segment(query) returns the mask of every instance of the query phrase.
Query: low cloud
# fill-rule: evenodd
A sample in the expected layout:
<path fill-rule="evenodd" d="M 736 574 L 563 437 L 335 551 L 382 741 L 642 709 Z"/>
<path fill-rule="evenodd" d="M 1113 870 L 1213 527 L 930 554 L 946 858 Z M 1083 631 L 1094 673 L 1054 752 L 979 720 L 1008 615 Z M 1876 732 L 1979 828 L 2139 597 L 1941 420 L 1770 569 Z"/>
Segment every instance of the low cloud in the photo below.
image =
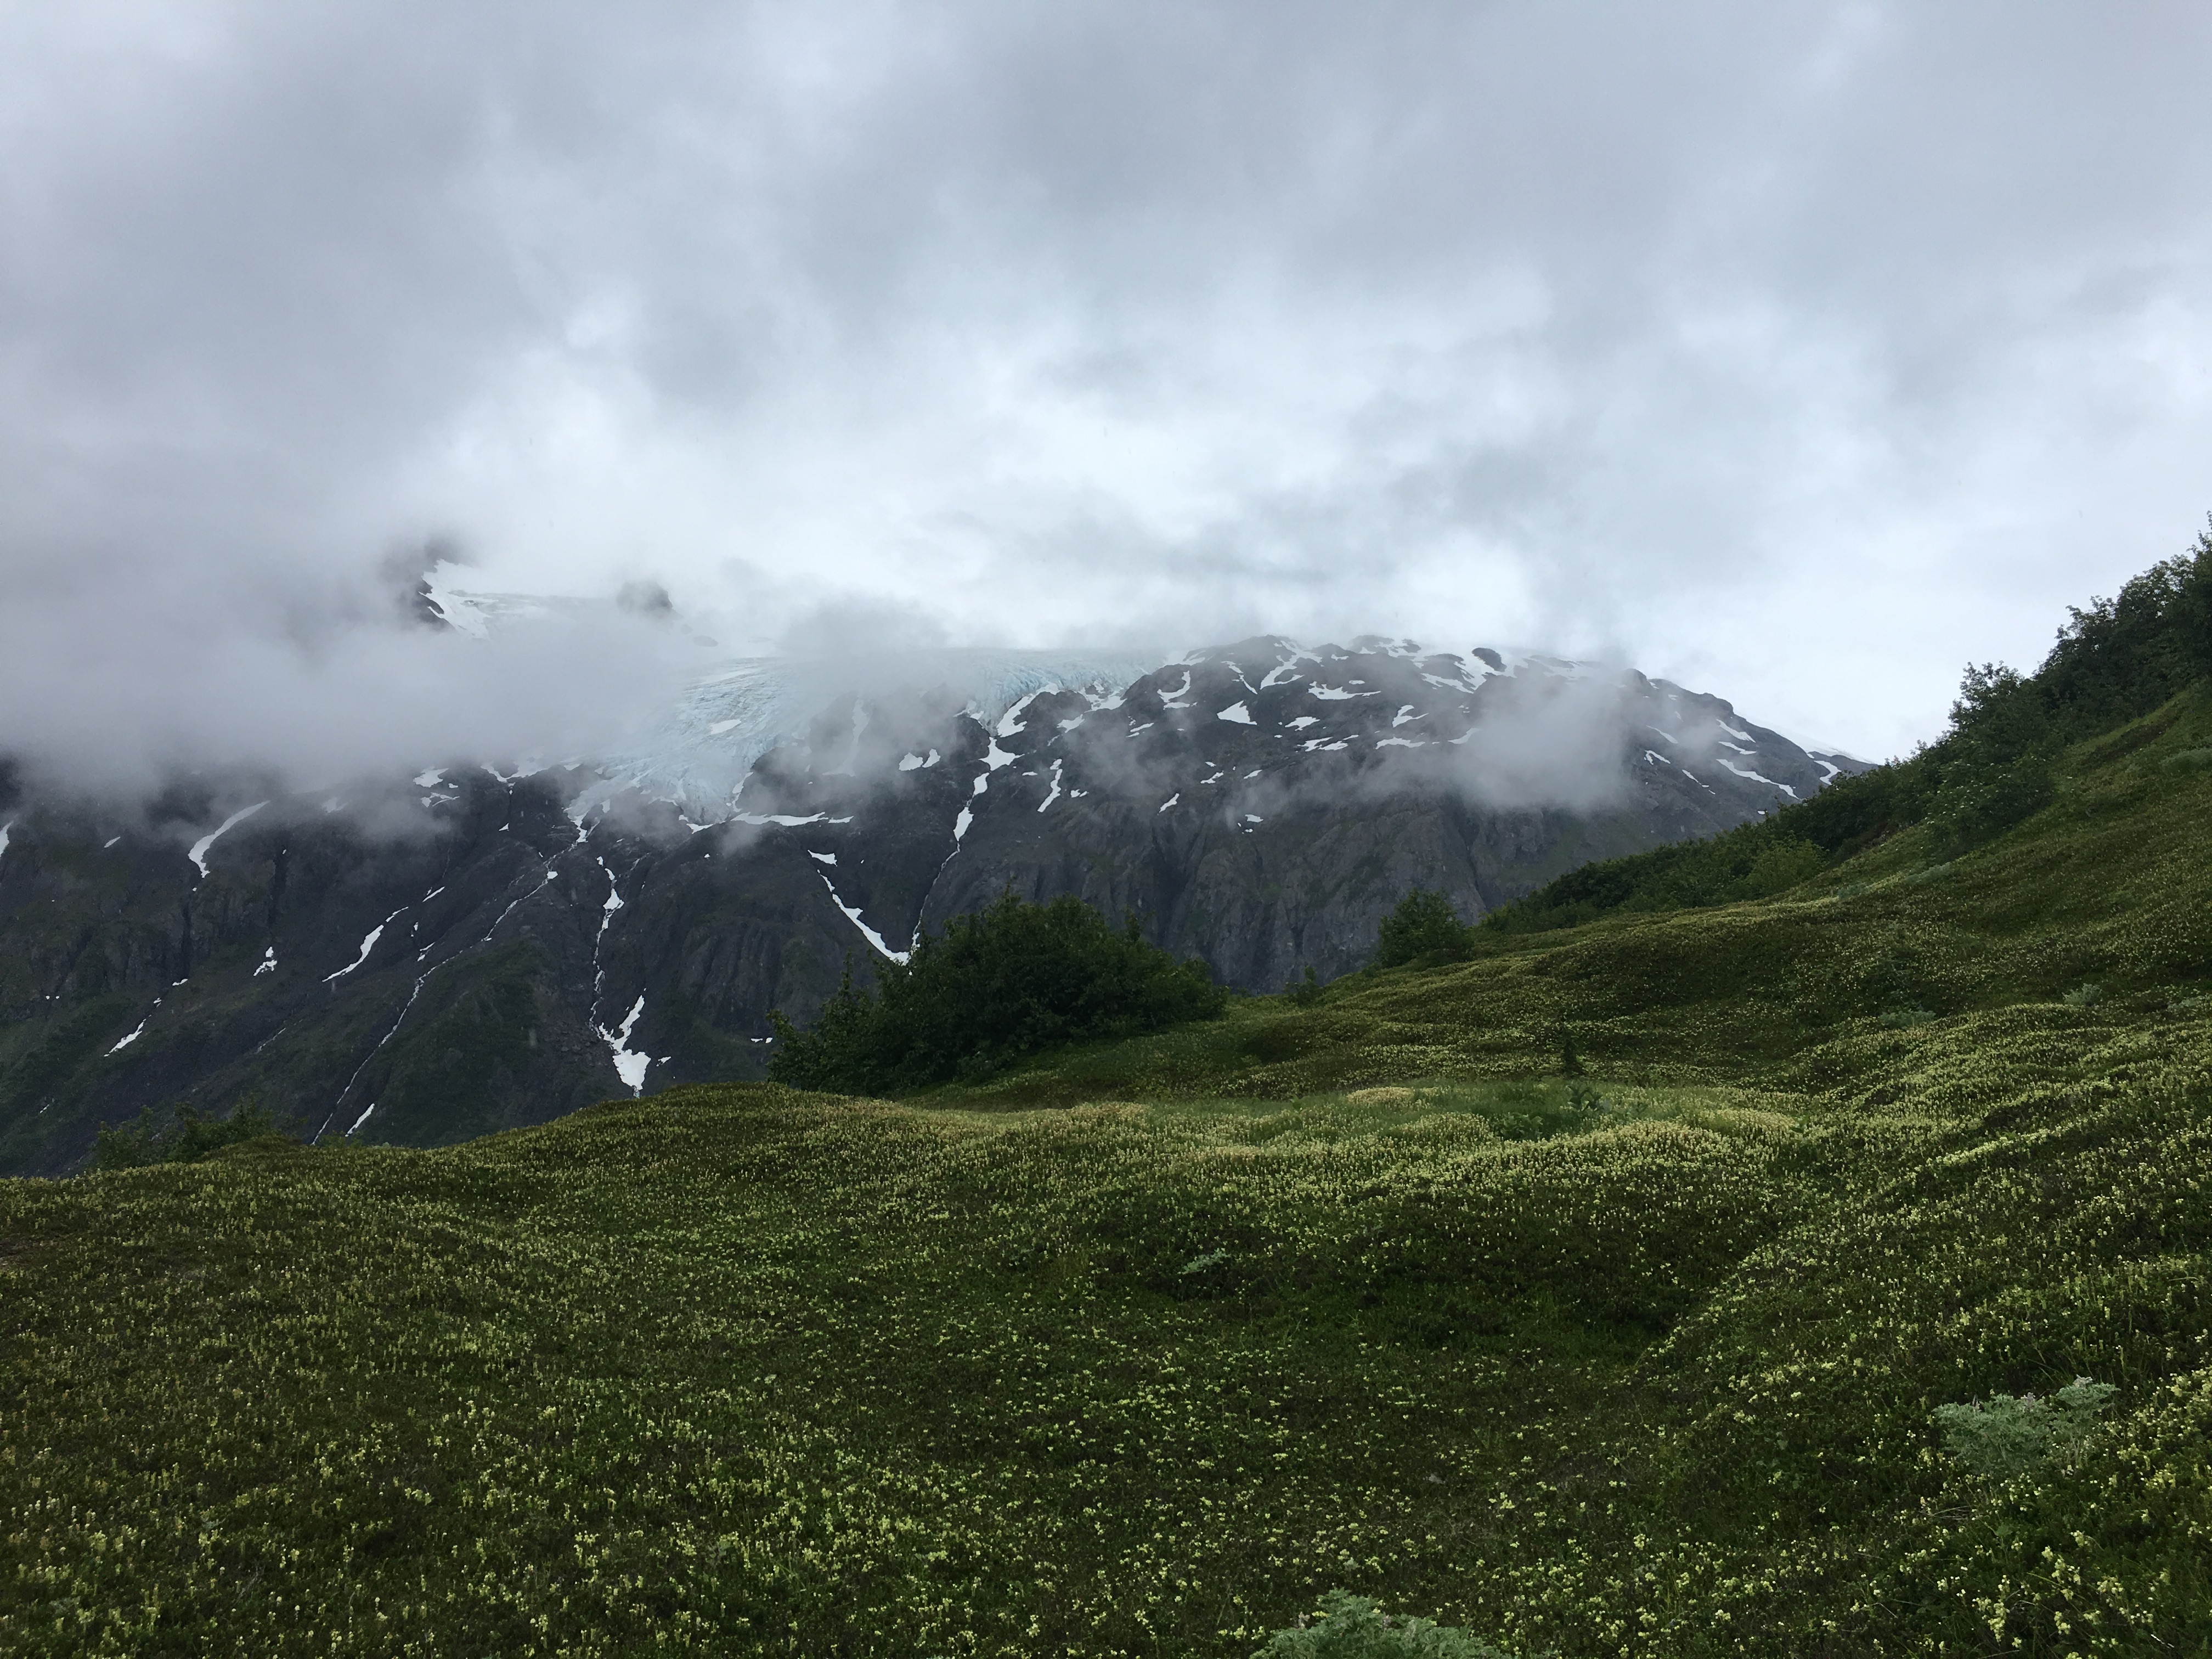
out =
<path fill-rule="evenodd" d="M 0 11 L 0 739 L 74 775 L 136 780 L 227 757 L 298 769 L 413 764 L 426 750 L 595 747 L 684 650 L 841 652 L 1410 632 L 1619 658 L 1872 757 L 1936 732 L 1964 659 L 2039 658 L 2063 609 L 2188 544 L 2201 522 L 2212 428 L 2212 149 L 2200 141 L 2212 32 L 2202 7 L 1694 3 L 1678 8 L 1161 3 L 819 7 L 681 1 L 617 12 L 507 1 L 346 8 L 89 0 Z M 592 623 L 477 652 L 397 631 L 369 568 L 435 526 L 467 545 L 489 588 L 612 599 L 668 640 Z"/>
<path fill-rule="evenodd" d="M 1576 679 L 1534 675 L 1487 681 L 1479 702 L 1480 717 L 1455 757 L 1446 762 L 1446 775 L 1471 800 L 1492 810 L 1554 809 L 1586 812 L 1620 803 L 1628 793 L 1624 760 L 1636 716 L 1632 683 L 1622 676 L 1595 672 Z"/>
<path fill-rule="evenodd" d="M 145 795 L 193 774 L 253 769 L 285 787 L 331 787 L 448 763 L 591 757 L 617 751 L 661 718 L 701 655 L 653 618 L 613 605 L 577 605 L 480 639 L 425 623 L 412 604 L 413 586 L 383 572 L 355 581 L 303 582 L 296 572 L 269 571 L 264 583 L 195 580 L 185 571 L 154 572 L 154 590 L 115 593 L 103 580 L 47 588 L 34 605 L 0 605 L 0 740 L 32 786 L 121 795 Z"/>

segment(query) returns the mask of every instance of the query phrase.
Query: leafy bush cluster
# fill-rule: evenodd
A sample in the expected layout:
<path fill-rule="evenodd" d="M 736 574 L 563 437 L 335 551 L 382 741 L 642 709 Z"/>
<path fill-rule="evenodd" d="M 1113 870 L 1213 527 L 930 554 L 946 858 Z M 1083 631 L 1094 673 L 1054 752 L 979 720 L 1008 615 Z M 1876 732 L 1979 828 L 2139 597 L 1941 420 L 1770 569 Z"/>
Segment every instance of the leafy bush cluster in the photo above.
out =
<path fill-rule="evenodd" d="M 1506 1659 L 1500 1650 L 1463 1630 L 1445 1627 L 1419 1617 L 1395 1618 L 1383 1613 L 1374 1600 L 1335 1589 L 1322 1598 L 1323 1614 L 1319 1620 L 1277 1632 L 1255 1659 Z"/>
<path fill-rule="evenodd" d="M 2084 610 L 2074 607 L 2051 653 L 2032 677 L 1994 663 L 1967 666 L 1946 735 L 1911 757 L 1833 783 L 1813 798 L 1705 841 L 1680 843 L 1576 869 L 1485 919 L 1491 932 L 1520 934 L 1574 927 L 1613 912 L 1665 911 L 1767 896 L 1799 884 L 1899 829 L 1927 822 L 1956 850 L 1976 845 L 2021 822 L 2054 799 L 2054 764 L 2062 749 L 2141 718 L 2212 672 L 2212 530 L 2188 554 L 2159 563 Z"/>
<path fill-rule="evenodd" d="M 1148 1033 L 1219 1013 L 1227 996 L 1200 961 L 1181 962 L 1142 939 L 1133 915 L 1119 931 L 1079 899 L 1067 895 L 1038 906 L 1009 893 L 979 914 L 951 921 L 940 936 L 923 933 L 908 963 L 880 963 L 875 991 L 854 984 L 849 960 L 842 982 L 810 1030 L 801 1032 L 778 1010 L 770 1077 L 797 1087 L 876 1095 L 896 1094 L 953 1080 L 981 1081 L 1022 1056 L 1058 1044 Z"/>
<path fill-rule="evenodd" d="M 189 1105 L 179 1106 L 175 1121 L 166 1127 L 159 1123 L 151 1106 L 143 1109 L 135 1123 L 100 1129 L 93 1168 L 104 1170 L 140 1167 L 156 1164 L 195 1162 L 226 1147 L 283 1132 L 273 1116 L 257 1104 L 247 1102 L 227 1117 L 204 1117 Z"/>
<path fill-rule="evenodd" d="M 1935 1412 L 1950 1453 L 1974 1473 L 1993 1480 L 2008 1480 L 2026 1473 L 2085 1439 L 2117 1388 L 2079 1376 L 2049 1396 L 1996 1395 L 1988 1401 L 1942 1406 Z"/>

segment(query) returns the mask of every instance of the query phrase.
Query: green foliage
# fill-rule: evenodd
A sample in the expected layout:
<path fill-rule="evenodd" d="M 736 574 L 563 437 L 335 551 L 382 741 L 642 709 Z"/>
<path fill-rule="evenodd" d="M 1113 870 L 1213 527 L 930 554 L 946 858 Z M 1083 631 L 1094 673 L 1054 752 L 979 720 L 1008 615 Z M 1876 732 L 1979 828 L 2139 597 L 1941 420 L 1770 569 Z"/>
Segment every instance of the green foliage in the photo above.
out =
<path fill-rule="evenodd" d="M 1141 938 L 1133 915 L 1119 931 L 1073 895 L 1036 906 L 1008 893 L 983 911 L 948 923 L 942 935 L 922 935 L 908 963 L 880 963 L 874 992 L 855 985 L 848 957 L 843 980 L 811 1030 L 801 1033 L 778 1011 L 771 1077 L 800 1088 L 890 1095 L 953 1080 L 980 1081 L 1024 1055 L 1059 1044 L 1151 1032 L 1218 1014 L 1227 999 L 1200 961 L 1179 962 Z"/>
<path fill-rule="evenodd" d="M 1484 927 L 1493 935 L 1544 932 L 1583 924 L 1616 911 L 1646 912 L 1700 907 L 1776 895 L 1817 876 L 1829 863 L 1829 854 L 1814 842 L 1776 829 L 1774 818 L 1738 827 L 1706 841 L 1680 843 L 1641 854 L 1583 866 L 1485 919 Z M 1831 791 L 1849 790 L 1860 781 L 1849 778 L 1831 786 Z M 1804 805 L 1825 801 L 1827 792 Z"/>
<path fill-rule="evenodd" d="M 1243 1656 L 1338 1583 L 1509 1639 L 1472 1561 L 1509 1547 L 1493 1502 L 1508 1479 L 1516 1516 L 1570 1451 L 1571 1419 L 1639 1412 L 1635 1361 L 1776 1232 L 1775 1132 L 1678 1095 L 1599 1132 L 1505 1143 L 1451 1091 L 1191 1109 L 1116 1107 L 980 1115 L 751 1086 L 671 1091 L 436 1152 L 357 1146 L 338 1154 L 1 1186 L 0 1513 L 33 1519 L 0 1531 L 0 1652 L 850 1653 Z"/>
<path fill-rule="evenodd" d="M 2206 532 L 2188 554 L 2163 562 L 2127 582 L 2115 599 L 2094 600 L 2087 611 L 2075 610 L 2038 678 L 2040 699 L 2075 739 L 2158 707 L 2187 685 L 2212 673 L 2212 532 Z"/>
<path fill-rule="evenodd" d="M 1750 869 L 1742 879 L 1742 897 L 1764 898 L 1786 890 L 1818 874 L 1826 863 L 1820 849 L 1808 842 L 1784 839 L 1762 848 L 1753 860 Z"/>
<path fill-rule="evenodd" d="M 1304 969 L 1301 978 L 1290 983 L 1285 988 L 1284 995 L 1293 1006 L 1303 1008 L 1313 1006 L 1320 1001 L 1322 989 L 1315 969 L 1310 964 Z"/>
<path fill-rule="evenodd" d="M 2007 1480 L 2027 1473 L 2054 1455 L 2073 1449 L 2086 1438 L 2106 1405 L 2118 1391 L 2116 1386 L 2081 1376 L 2045 1400 L 2031 1394 L 2017 1397 L 2000 1393 L 1986 1401 L 1939 1406 L 1935 1413 L 1950 1454 L 1973 1473 L 1990 1480 Z"/>
<path fill-rule="evenodd" d="M 1958 760 L 1948 768 L 1929 807 L 1928 818 L 1954 847 L 1965 848 L 1985 841 L 2024 820 L 2053 799 L 2056 786 L 2049 759 L 2039 754 L 2029 752 L 2003 762 L 1973 758 Z"/>
<path fill-rule="evenodd" d="M 1514 1143 L 1491 1132 L 1495 1090 L 1385 1087 L 1301 1102 L 968 1115 L 752 1088 L 681 1091 L 434 1153 L 391 1150 L 0 1187 L 0 1258 L 10 1314 L 0 1340 L 0 1510 L 34 1520 L 0 1534 L 0 1648 L 12 1653 L 507 1651 L 1250 1655 L 1337 1585 L 1519 1651 L 1788 1659 L 1809 1652 L 1978 1651 L 1998 1607 L 2006 1644 L 2063 1654 L 2054 1618 L 2113 1633 L 2115 1651 L 2193 1651 L 2212 1635 L 2202 1537 L 2212 1521 L 2212 1347 L 2201 1293 L 2212 1251 L 2200 1196 L 2212 1159 L 2212 1054 L 2148 1023 L 2108 1033 L 2091 1081 L 2061 1085 L 2036 1041 L 2019 1082 L 1990 1075 L 1993 1030 L 1929 1032 L 1882 1078 L 1890 1099 L 1605 1085 L 1616 1107 L 1577 1132 Z M 2085 1372 L 2126 1383 L 2094 1435 L 1998 1484 L 1930 1448 L 1930 1401 L 2047 1391 Z"/>
<path fill-rule="evenodd" d="M 1419 1617 L 1394 1618 L 1383 1613 L 1374 1600 L 1334 1589 L 1322 1598 L 1322 1614 L 1319 1620 L 1278 1632 L 1254 1659 L 1505 1659 L 1499 1650 L 1462 1630 L 1448 1628 Z"/>
<path fill-rule="evenodd" d="M 112 1128 L 103 1126 L 99 1131 L 93 1169 L 106 1171 L 156 1164 L 196 1163 L 227 1147 L 284 1132 L 275 1118 L 255 1103 L 247 1101 L 225 1117 L 204 1117 L 189 1105 L 179 1105 L 173 1123 L 160 1124 L 151 1107 L 143 1109 L 136 1122 Z"/>
<path fill-rule="evenodd" d="M 1408 890 L 1391 914 L 1380 922 L 1373 965 L 1382 969 L 1413 964 L 1433 965 L 1468 959 L 1473 953 L 1473 930 L 1461 921 L 1444 895 L 1417 887 Z"/>

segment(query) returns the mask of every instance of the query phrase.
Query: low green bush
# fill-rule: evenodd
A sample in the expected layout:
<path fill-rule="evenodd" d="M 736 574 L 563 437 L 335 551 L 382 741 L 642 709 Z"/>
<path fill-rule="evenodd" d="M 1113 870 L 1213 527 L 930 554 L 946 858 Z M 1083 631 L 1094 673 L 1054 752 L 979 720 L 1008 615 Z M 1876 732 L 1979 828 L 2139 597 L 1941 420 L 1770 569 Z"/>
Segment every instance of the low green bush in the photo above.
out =
<path fill-rule="evenodd" d="M 1942 1405 L 1935 1413 L 1951 1455 L 1978 1474 L 2000 1481 L 2024 1474 L 2084 1439 L 2116 1390 L 2116 1386 L 2081 1377 L 2049 1396 L 1996 1395 L 1985 1402 Z"/>
<path fill-rule="evenodd" d="M 1396 1618 L 1383 1613 L 1375 1601 L 1339 1589 L 1322 1596 L 1323 1614 L 1317 1621 L 1277 1632 L 1254 1659 L 1506 1659 L 1500 1650 L 1462 1629 L 1446 1627 L 1418 1617 Z"/>

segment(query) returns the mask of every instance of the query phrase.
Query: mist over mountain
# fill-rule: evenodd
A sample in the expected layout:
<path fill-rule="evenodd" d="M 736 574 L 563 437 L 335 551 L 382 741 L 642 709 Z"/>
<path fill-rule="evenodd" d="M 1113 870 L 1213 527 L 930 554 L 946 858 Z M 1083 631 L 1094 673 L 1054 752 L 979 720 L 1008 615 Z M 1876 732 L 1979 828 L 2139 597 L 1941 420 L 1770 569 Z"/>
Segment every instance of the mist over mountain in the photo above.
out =
<path fill-rule="evenodd" d="M 63 1170 L 87 1154 L 96 1124 L 182 1101 L 217 1112 L 256 1101 L 315 1134 L 432 1145 L 682 1082 L 759 1076 L 769 1055 L 771 1009 L 809 1019 L 846 971 L 906 957 L 920 936 L 1010 891 L 1037 900 L 1073 893 L 1240 990 L 1271 991 L 1309 969 L 1332 978 L 1365 962 L 1380 918 L 1411 885 L 1439 888 L 1470 921 L 1578 864 L 1723 829 L 1811 793 L 1856 761 L 1808 752 L 1718 699 L 1620 668 L 1484 646 L 1449 652 L 1369 636 L 1310 647 L 1271 635 L 1177 654 L 929 649 L 713 662 L 647 714 L 635 684 L 602 723 L 578 717 L 619 653 L 685 625 L 672 606 L 550 601 L 458 588 L 447 571 L 404 590 L 414 616 L 385 629 L 392 661 L 437 665 L 411 717 L 362 742 L 154 775 L 88 756 L 70 770 L 27 763 L 0 817 L 0 1158 L 9 1170 Z M 532 691 L 580 646 L 604 659 L 534 708 Z M 491 715 L 453 699 L 501 682 Z"/>
<path fill-rule="evenodd" d="M 1866 752 L 1897 752 L 1938 731 L 1962 661 L 2038 656 L 2061 602 L 2110 587 L 2197 520 L 2207 435 L 2208 150 L 2197 139 L 2209 33 L 2198 9 L 2142 5 L 2119 18 L 1977 4 L 1571 9 L 1176 5 L 815 8 L 678 2 L 635 16 L 513 4 L 301 9 L 88 3 L 0 15 L 0 118 L 12 164 L 0 211 L 0 705 L 51 767 L 105 768 L 111 783 L 253 754 L 308 771 L 320 750 L 391 763 L 469 711 L 489 749 L 520 749 L 555 725 L 600 748 L 639 673 L 627 650 L 496 663 L 386 630 L 380 560 L 433 542 L 476 562 L 477 586 L 582 596 L 658 587 L 727 654 L 822 654 L 889 635 L 907 647 L 1169 643 L 1437 630 L 1632 663 Z"/>

